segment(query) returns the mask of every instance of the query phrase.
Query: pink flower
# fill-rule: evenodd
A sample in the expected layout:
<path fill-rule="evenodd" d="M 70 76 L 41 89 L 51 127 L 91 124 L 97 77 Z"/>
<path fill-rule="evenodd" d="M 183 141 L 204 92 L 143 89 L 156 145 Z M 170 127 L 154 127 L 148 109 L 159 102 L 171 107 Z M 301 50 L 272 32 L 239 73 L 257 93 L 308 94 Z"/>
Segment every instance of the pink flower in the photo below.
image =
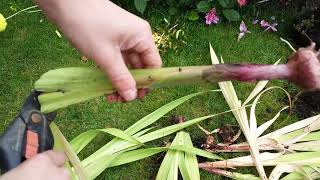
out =
<path fill-rule="evenodd" d="M 252 23 L 254 25 L 258 24 L 259 20 L 257 19 L 255 20 L 253 20 Z"/>
<path fill-rule="evenodd" d="M 245 6 L 248 2 L 248 0 L 237 0 L 238 3 L 240 7 Z"/>
<path fill-rule="evenodd" d="M 244 37 L 246 33 L 251 33 L 247 28 L 243 20 L 240 24 L 239 31 L 240 29 L 240 32 L 238 36 L 238 41 L 240 41 L 240 39 Z"/>
<path fill-rule="evenodd" d="M 206 21 L 206 24 L 211 25 L 212 23 L 217 24 L 219 20 L 220 20 L 218 16 L 215 8 L 212 9 L 207 13 L 205 17 Z"/>
<path fill-rule="evenodd" d="M 277 31 L 276 26 L 279 24 L 275 23 L 271 24 L 268 22 L 264 20 L 261 20 L 260 24 L 262 28 L 265 28 L 265 31 L 272 30 L 274 32 L 276 32 Z"/>

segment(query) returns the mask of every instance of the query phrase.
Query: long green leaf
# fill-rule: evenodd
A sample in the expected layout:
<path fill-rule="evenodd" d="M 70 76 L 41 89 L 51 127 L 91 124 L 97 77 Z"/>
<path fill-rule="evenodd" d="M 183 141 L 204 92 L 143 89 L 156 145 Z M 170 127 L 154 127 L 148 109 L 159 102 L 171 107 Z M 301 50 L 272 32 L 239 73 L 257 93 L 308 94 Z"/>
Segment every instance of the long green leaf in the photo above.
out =
<path fill-rule="evenodd" d="M 177 151 L 179 158 L 178 166 L 183 179 L 184 180 L 193 180 L 191 179 L 195 180 L 199 178 L 196 177 L 192 177 L 191 172 L 189 166 L 187 166 L 187 162 L 185 158 L 185 153 L 181 152 L 182 151 Z M 198 167 L 197 168 L 198 170 Z"/>
<path fill-rule="evenodd" d="M 88 176 L 79 159 L 74 151 L 59 129 L 57 125 L 53 122 L 52 122 L 50 126 L 52 132 L 55 139 L 61 142 L 61 146 L 62 146 L 64 151 L 71 163 L 74 168 L 75 172 L 76 172 L 79 179 L 82 180 L 87 180 L 88 178 Z"/>
<path fill-rule="evenodd" d="M 156 110 L 150 114 L 146 116 L 128 128 L 128 129 L 124 131 L 130 135 L 132 135 L 136 133 L 150 125 L 158 120 L 173 109 L 190 99 L 196 96 L 203 94 L 205 92 L 201 92 L 199 93 L 194 93 L 183 97 L 169 103 Z M 97 151 L 86 158 L 83 162 L 84 165 L 89 164 L 89 163 L 97 160 L 101 156 L 108 154 L 112 154 L 120 151 L 126 148 L 131 146 L 131 144 L 118 138 L 115 138 Z M 214 90 L 210 92 L 216 92 L 219 90 Z"/>
<path fill-rule="evenodd" d="M 172 125 L 161 129 L 153 132 L 151 132 L 142 136 L 138 138 L 138 140 L 144 143 L 147 142 L 163 137 L 178 131 L 183 129 L 194 124 L 198 123 L 202 121 L 210 118 L 216 116 L 214 115 L 209 115 L 207 116 L 206 116 L 187 121 L 183 123 L 179 124 Z"/>
<path fill-rule="evenodd" d="M 90 130 L 79 135 L 70 142 L 71 145 L 74 150 L 77 154 L 90 142 L 91 142 L 94 137 L 95 137 L 101 132 L 107 133 L 119 138 L 127 141 L 133 143 L 142 144 L 137 139 L 129 135 L 125 132 L 115 128 L 108 128 L 104 129 Z"/>
<path fill-rule="evenodd" d="M 300 151 L 320 151 L 320 141 L 306 141 L 308 142 L 295 143 L 291 145 L 290 144 L 289 150 Z"/>
<path fill-rule="evenodd" d="M 311 178 L 312 179 L 319 179 L 320 177 L 320 172 L 315 168 L 317 167 L 306 166 L 304 166 L 300 168 L 297 168 L 298 170 L 291 173 L 280 179 L 283 180 L 299 180 Z"/>
<path fill-rule="evenodd" d="M 188 152 L 185 152 L 185 160 L 184 165 L 186 165 L 190 174 L 193 180 L 200 179 L 200 175 L 199 170 L 198 163 L 196 155 Z M 185 145 L 191 148 L 193 148 L 193 144 L 190 135 L 188 133 L 184 133 L 185 139 Z"/>
<path fill-rule="evenodd" d="M 203 92 L 195 93 L 185 96 L 169 103 L 165 105 L 148 115 L 143 118 L 131 126 L 125 131 L 131 135 L 137 132 L 155 122 L 173 109 L 192 98 L 196 96 L 201 95 L 208 92 L 220 92 L 220 90 L 210 90 L 212 91 L 207 91 Z"/>
<path fill-rule="evenodd" d="M 214 115 L 209 115 L 211 116 L 200 117 L 202 118 L 197 118 L 193 120 L 190 120 L 181 124 L 178 124 L 166 127 L 162 129 L 149 133 L 137 138 L 140 142 L 144 143 L 163 137 L 178 131 L 182 129 L 202 121 L 211 117 L 216 116 Z M 134 147 L 139 148 L 137 147 L 140 147 L 135 144 L 128 142 L 126 144 L 122 144 L 124 145 L 120 148 L 113 151 L 118 152 Z M 95 161 L 86 161 L 88 162 L 82 161 L 82 163 L 89 172 L 88 166 L 89 167 L 91 166 L 89 165 L 95 162 Z M 96 161 L 100 159 L 104 157 L 109 157 L 107 156 L 111 155 L 115 153 L 102 153 L 100 155 L 99 153 L 99 158 L 96 158 Z M 101 166 L 105 167 L 107 167 L 102 164 Z M 105 169 L 101 169 L 101 171 L 99 172 L 101 172 Z M 107 163 L 109 162 L 104 162 Z"/>
<path fill-rule="evenodd" d="M 156 180 L 162 180 L 173 179 L 179 174 L 174 172 L 178 170 L 178 163 L 177 158 L 178 155 L 176 150 L 169 150 L 166 154 L 161 164 L 157 175 Z M 182 134 L 181 133 L 177 133 L 174 139 L 171 144 L 172 145 L 177 145 L 181 144 L 178 142 L 182 140 L 181 138 Z"/>
<path fill-rule="evenodd" d="M 167 148 L 163 147 L 158 147 L 160 148 L 156 148 L 140 149 L 131 151 L 123 153 L 120 154 L 110 165 L 110 167 L 117 166 L 124 164 L 125 164 L 139 160 L 159 153 L 167 150 Z"/>

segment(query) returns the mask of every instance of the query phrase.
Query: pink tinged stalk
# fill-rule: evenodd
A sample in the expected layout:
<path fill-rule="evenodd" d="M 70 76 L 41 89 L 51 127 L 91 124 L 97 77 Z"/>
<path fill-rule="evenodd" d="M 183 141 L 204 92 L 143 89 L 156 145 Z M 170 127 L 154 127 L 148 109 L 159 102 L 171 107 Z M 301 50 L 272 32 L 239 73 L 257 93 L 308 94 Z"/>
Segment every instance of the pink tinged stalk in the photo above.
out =
<path fill-rule="evenodd" d="M 215 8 L 212 9 L 207 13 L 205 17 L 206 23 L 207 25 L 216 24 L 219 22 L 220 18 L 218 16 Z"/>
<path fill-rule="evenodd" d="M 223 71 L 223 74 L 221 78 L 227 80 L 233 80 L 249 82 L 253 82 L 262 80 L 283 79 L 287 79 L 289 78 L 291 74 L 290 70 L 287 65 L 284 64 L 280 65 L 269 65 L 247 64 L 229 64 L 231 65 L 223 64 L 218 64 L 220 65 L 215 65 L 216 69 Z"/>
<path fill-rule="evenodd" d="M 312 43 L 311 46 L 304 48 L 300 48 L 289 60 L 287 64 L 275 65 L 269 65 L 247 64 L 224 64 L 214 65 L 214 71 L 218 71 L 220 74 L 220 80 L 235 80 L 239 81 L 252 82 L 262 80 L 270 80 L 279 79 L 288 80 L 308 91 L 320 91 L 320 70 L 319 53 L 315 49 L 315 43 Z"/>

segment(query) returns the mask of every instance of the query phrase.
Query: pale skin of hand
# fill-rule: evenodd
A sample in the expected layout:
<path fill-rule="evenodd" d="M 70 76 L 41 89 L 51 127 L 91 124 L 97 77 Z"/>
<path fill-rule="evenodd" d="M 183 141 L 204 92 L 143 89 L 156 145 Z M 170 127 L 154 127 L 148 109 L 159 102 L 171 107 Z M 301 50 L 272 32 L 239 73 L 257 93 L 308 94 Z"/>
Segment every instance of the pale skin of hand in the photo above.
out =
<path fill-rule="evenodd" d="M 107 0 L 36 0 L 36 2 L 44 12 L 44 13 L 52 22 L 56 24 L 73 45 L 87 57 L 95 61 L 105 72 L 113 84 L 118 94 L 126 101 L 130 101 L 136 99 L 138 94 L 136 83 L 129 71 L 127 65 L 133 68 L 157 68 L 161 67 L 162 62 L 157 48 L 153 40 L 150 26 L 148 22 L 128 12 Z"/>
<path fill-rule="evenodd" d="M 64 153 L 54 151 L 50 150 L 52 151 L 47 151 L 36 156 L 24 162 L 20 165 L 14 169 L 6 173 L 2 176 L 1 175 L 0 180 L 44 180 L 42 179 L 49 180 L 71 180 L 70 174 L 68 170 L 67 169 L 63 167 L 64 163 L 66 160 Z"/>

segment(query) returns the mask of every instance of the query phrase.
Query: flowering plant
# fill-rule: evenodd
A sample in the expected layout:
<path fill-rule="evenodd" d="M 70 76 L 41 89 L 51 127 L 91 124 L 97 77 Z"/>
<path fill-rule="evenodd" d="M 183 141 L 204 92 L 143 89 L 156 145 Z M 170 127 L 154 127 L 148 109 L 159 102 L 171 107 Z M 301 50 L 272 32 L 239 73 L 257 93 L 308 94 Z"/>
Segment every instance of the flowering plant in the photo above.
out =
<path fill-rule="evenodd" d="M 4 17 L 0 12 L 0 32 L 5 31 L 5 30 L 7 26 L 7 20 L 19 14 L 24 12 L 29 11 L 29 13 L 34 11 L 30 11 L 28 10 L 32 10 L 38 7 L 39 6 L 30 6 L 32 7 L 28 7 L 17 12 L 7 17 Z M 35 11 L 38 12 L 38 11 L 39 10 Z"/>
<path fill-rule="evenodd" d="M 199 20 L 202 15 L 204 15 L 206 24 L 211 25 L 216 24 L 223 19 L 219 16 L 220 14 L 225 17 L 229 21 L 240 21 L 240 15 L 237 9 L 246 6 L 250 0 L 220 0 L 216 1 L 210 0 L 182 0 L 178 1 L 172 0 L 166 0 L 164 4 L 168 7 L 168 13 L 171 15 L 176 15 L 182 9 L 187 10 L 186 18 L 192 21 Z M 147 5 L 151 3 L 157 3 L 156 1 L 134 0 L 135 9 L 141 13 L 141 14 L 145 12 Z M 163 3 L 160 4 L 163 5 Z"/>
<path fill-rule="evenodd" d="M 0 32 L 4 31 L 6 29 L 7 23 L 5 18 L 0 12 Z"/>

